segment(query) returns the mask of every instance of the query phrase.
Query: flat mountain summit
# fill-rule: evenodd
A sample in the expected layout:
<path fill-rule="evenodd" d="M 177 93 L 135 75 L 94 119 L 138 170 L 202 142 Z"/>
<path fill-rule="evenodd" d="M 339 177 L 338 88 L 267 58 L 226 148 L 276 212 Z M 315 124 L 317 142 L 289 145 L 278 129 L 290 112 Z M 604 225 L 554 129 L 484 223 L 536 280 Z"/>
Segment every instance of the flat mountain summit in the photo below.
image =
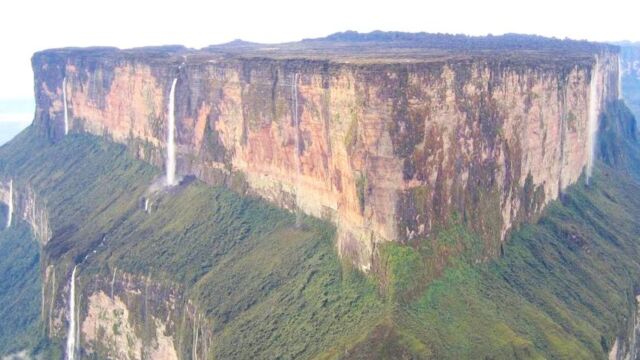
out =
<path fill-rule="evenodd" d="M 346 31 L 319 38 L 307 39 L 295 42 L 268 44 L 255 43 L 237 39 L 227 43 L 213 45 L 199 49 L 193 49 L 178 45 L 144 47 L 120 50 L 112 47 L 70 48 L 46 50 L 47 53 L 65 54 L 71 52 L 82 52 L 89 56 L 107 56 L 112 55 L 141 57 L 166 57 L 178 59 L 188 57 L 191 62 L 206 61 L 214 58 L 227 57 L 279 59 L 306 59 L 310 60 L 353 63 L 396 63 L 429 62 L 456 59 L 465 59 L 483 57 L 495 60 L 539 61 L 555 59 L 563 61 L 579 58 L 592 59 L 594 53 L 608 51 L 617 51 L 617 46 L 593 42 L 551 38 L 534 35 L 513 34 L 480 36 L 445 34 L 390 32 L 377 31 L 366 33 Z"/>

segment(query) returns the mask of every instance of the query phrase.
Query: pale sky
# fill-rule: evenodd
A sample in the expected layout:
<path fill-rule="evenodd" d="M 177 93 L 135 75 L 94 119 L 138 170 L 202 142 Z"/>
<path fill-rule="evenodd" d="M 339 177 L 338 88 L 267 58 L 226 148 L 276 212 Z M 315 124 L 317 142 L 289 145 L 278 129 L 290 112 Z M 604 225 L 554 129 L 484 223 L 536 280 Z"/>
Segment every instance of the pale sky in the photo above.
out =
<path fill-rule="evenodd" d="M 149 45 L 180 44 L 196 48 L 237 39 L 259 42 L 281 42 L 324 36 L 338 31 L 353 30 L 364 32 L 379 30 L 440 32 L 479 35 L 511 32 L 600 41 L 627 40 L 640 41 L 640 6 L 638 0 L 593 0 L 573 1 L 551 0 L 512 1 L 490 0 L 440 0 L 436 1 L 378 0 L 359 1 L 339 0 L 266 0 L 260 1 L 226 0 L 197 1 L 193 0 L 156 1 L 138 0 L 48 0 L 2 0 L 0 7 L 0 31 L 2 51 L 0 62 L 0 99 L 33 97 L 33 89 L 30 56 L 37 50 L 56 47 L 106 45 L 124 48 Z"/>

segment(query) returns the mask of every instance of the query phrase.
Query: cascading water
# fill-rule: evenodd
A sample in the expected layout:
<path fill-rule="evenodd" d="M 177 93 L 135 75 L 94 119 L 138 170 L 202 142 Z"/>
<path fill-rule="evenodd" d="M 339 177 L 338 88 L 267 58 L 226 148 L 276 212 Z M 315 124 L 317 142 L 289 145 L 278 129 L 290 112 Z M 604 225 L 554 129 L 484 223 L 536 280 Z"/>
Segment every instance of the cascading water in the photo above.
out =
<path fill-rule="evenodd" d="M 175 108 L 175 89 L 177 81 L 176 77 L 172 84 L 169 97 L 168 112 L 168 120 L 167 143 L 166 175 L 166 186 L 173 186 L 175 183 L 176 161 L 175 156 L 175 116 L 174 112 Z"/>
<path fill-rule="evenodd" d="M 562 94 L 561 103 L 560 143 L 560 164 L 559 175 L 558 192 L 559 196 L 562 196 L 564 189 L 565 184 L 563 177 L 563 170 L 565 166 L 565 148 L 567 129 L 567 116 L 566 92 Z"/>
<path fill-rule="evenodd" d="M 113 301 L 114 299 L 114 288 L 116 277 L 117 272 L 117 268 L 114 268 L 114 271 L 111 282 L 111 289 L 110 296 Z"/>
<path fill-rule="evenodd" d="M 9 199 L 8 208 L 7 221 L 6 228 L 8 228 L 11 226 L 13 213 L 14 210 L 13 205 L 13 180 L 10 180 L 9 185 Z"/>
<path fill-rule="evenodd" d="M 66 349 L 66 360 L 75 360 L 76 340 L 76 320 L 75 297 L 75 277 L 77 268 L 77 264 L 73 269 L 70 281 L 69 301 L 68 318 L 69 325 L 68 329 Z"/>
<path fill-rule="evenodd" d="M 599 107 L 600 107 L 599 103 L 600 99 L 598 95 L 598 86 L 599 64 L 597 56 L 595 64 L 591 72 L 589 100 L 588 127 L 588 157 L 586 177 L 586 183 L 589 184 L 592 175 L 595 153 L 596 140 L 598 127 Z"/>
<path fill-rule="evenodd" d="M 48 322 L 49 326 L 48 325 L 49 336 L 51 336 L 53 329 L 53 313 L 55 301 L 54 301 L 56 294 L 56 274 L 55 269 L 52 273 L 51 295 L 50 299 L 51 298 L 49 306 L 48 318 Z"/>
<path fill-rule="evenodd" d="M 69 130 L 68 111 L 67 101 L 66 88 L 66 77 L 63 78 L 62 90 L 63 96 L 64 116 L 64 131 L 65 135 L 67 135 Z"/>
<path fill-rule="evenodd" d="M 618 99 L 623 99 L 622 83 L 623 75 L 622 59 L 620 54 L 618 57 Z"/>
<path fill-rule="evenodd" d="M 295 150 L 294 159 L 296 171 L 295 186 L 295 190 L 296 222 L 296 226 L 299 227 L 301 222 L 301 218 L 299 202 L 298 196 L 299 190 L 299 181 L 301 173 L 300 154 L 300 134 L 298 112 L 298 99 L 297 86 L 298 74 L 294 74 L 292 81 L 292 103 L 293 109 L 292 113 L 293 117 L 294 125 Z"/>
<path fill-rule="evenodd" d="M 77 352 L 79 343 L 80 343 L 80 327 L 78 323 L 76 323 L 75 328 L 74 352 L 74 354 Z M 82 297 L 81 293 L 78 298 L 78 302 L 75 306 L 76 310 L 76 314 L 75 316 L 76 322 L 79 321 L 80 317 L 80 313 Z"/>

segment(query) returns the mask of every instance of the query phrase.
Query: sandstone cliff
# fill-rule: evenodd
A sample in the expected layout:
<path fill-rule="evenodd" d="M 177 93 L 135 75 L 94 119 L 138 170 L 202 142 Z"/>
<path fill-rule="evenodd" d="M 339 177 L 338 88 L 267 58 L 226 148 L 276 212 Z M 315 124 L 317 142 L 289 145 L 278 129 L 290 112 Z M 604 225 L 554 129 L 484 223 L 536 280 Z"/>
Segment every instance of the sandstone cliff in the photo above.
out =
<path fill-rule="evenodd" d="M 178 175 L 192 174 L 208 183 L 244 184 L 248 190 L 288 209 L 299 209 L 314 216 L 332 219 L 338 227 L 338 251 L 366 271 L 375 263 L 376 247 L 387 240 L 414 244 L 428 240 L 431 234 L 454 217 L 462 219 L 483 237 L 483 259 L 496 255 L 507 232 L 516 224 L 537 215 L 546 203 L 556 198 L 563 189 L 578 180 L 590 159 L 589 120 L 608 102 L 618 98 L 618 48 L 585 43 L 557 42 L 541 50 L 515 46 L 499 52 L 481 42 L 470 50 L 445 51 L 436 42 L 418 45 L 412 40 L 394 50 L 375 47 L 365 40 L 343 47 L 329 39 L 325 42 L 305 42 L 272 47 L 239 43 L 196 51 L 178 47 L 125 50 L 106 48 L 48 50 L 33 55 L 37 109 L 34 123 L 55 141 L 65 136 L 65 101 L 69 133 L 90 132 L 128 145 L 139 157 L 161 167 L 165 163 L 169 93 L 173 80 L 177 78 L 175 107 Z"/>
<path fill-rule="evenodd" d="M 101 358 L 126 359 L 155 359 L 178 360 L 180 354 L 190 354 L 192 359 L 205 358 L 211 345 L 211 324 L 175 285 L 171 286 L 143 276 L 135 276 L 114 268 L 113 274 L 108 277 L 94 276 L 84 284 L 83 294 L 78 297 L 78 315 L 80 319 L 77 337 L 84 354 Z M 51 265 L 45 270 L 42 313 L 47 334 L 51 338 L 63 338 L 67 337 L 65 325 L 68 302 L 67 294 L 69 285 L 61 286 L 56 281 L 56 268 Z"/>
<path fill-rule="evenodd" d="M 46 205 L 42 203 L 31 186 L 17 183 L 10 179 L 0 179 L 0 203 L 5 204 L 12 213 L 9 217 L 13 219 L 17 217 L 23 220 L 29 224 L 33 234 L 42 247 L 46 244 L 52 236 L 51 232 Z"/>

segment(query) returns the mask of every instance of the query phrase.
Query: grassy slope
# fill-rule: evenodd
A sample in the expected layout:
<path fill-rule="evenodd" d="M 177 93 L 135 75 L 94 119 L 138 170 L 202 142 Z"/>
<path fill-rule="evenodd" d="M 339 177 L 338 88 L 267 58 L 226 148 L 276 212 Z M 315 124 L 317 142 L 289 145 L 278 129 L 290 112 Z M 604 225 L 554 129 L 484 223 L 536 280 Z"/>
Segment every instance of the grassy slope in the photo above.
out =
<path fill-rule="evenodd" d="M 574 359 L 583 358 L 603 358 L 624 317 L 629 315 L 635 286 L 640 278 L 640 219 L 634 216 L 640 209 L 640 199 L 629 199 L 627 194 L 640 193 L 640 185 L 625 178 L 604 189 L 598 185 L 606 183 L 606 175 L 598 174 L 595 188 L 576 187 L 564 198 L 564 204 L 552 204 L 537 225 L 525 225 L 505 246 L 505 257 L 491 263 L 472 267 L 462 263 L 449 269 L 420 296 L 405 303 L 397 310 L 397 326 L 403 331 L 412 333 L 432 356 L 439 358 L 533 358 L 537 357 Z"/>
<path fill-rule="evenodd" d="M 242 198 L 227 190 L 199 185 L 192 185 L 155 203 L 151 216 L 137 210 L 108 235 L 107 250 L 92 260 L 134 273 L 151 273 L 154 278 L 165 278 L 186 285 L 189 296 L 214 324 L 214 328 L 219 334 L 213 351 L 218 358 L 279 358 L 308 357 L 322 350 L 333 347 L 373 321 L 382 310 L 373 283 L 353 271 L 343 270 L 333 250 L 333 227 L 314 219 L 306 219 L 302 229 L 296 229 L 292 215 L 260 201 Z"/>
<path fill-rule="evenodd" d="M 613 126 L 612 122 L 630 123 L 630 115 L 624 106 L 617 104 L 610 109 L 603 119 L 601 150 L 605 159 L 616 168 L 599 163 L 591 187 L 586 187 L 582 182 L 571 187 L 561 201 L 552 202 L 536 225 L 525 225 L 515 232 L 504 246 L 504 256 L 490 263 L 470 265 L 463 254 L 435 281 L 425 270 L 432 261 L 424 250 L 395 245 L 384 247 L 384 254 L 387 264 L 388 292 L 395 304 L 391 320 L 382 324 L 344 357 L 353 359 L 396 358 L 400 352 L 406 358 L 436 358 L 440 359 L 485 358 L 495 359 L 534 358 L 574 359 L 605 358 L 616 335 L 624 333 L 627 319 L 635 302 L 634 296 L 640 283 L 640 218 L 636 217 L 640 210 L 640 184 L 637 180 L 638 154 L 637 144 L 630 138 L 614 137 L 624 131 L 625 126 Z M 459 225 L 454 224 L 441 232 L 436 243 L 445 248 L 451 237 L 466 239 L 465 243 L 472 244 L 474 236 Z M 469 246 L 465 253 L 474 253 Z M 424 282 L 431 282 L 425 290 Z"/>
<path fill-rule="evenodd" d="M 158 171 L 145 164 L 131 159 L 124 148 L 89 136 L 71 136 L 52 146 L 27 131 L 7 146 L 0 148 L 0 171 L 16 175 L 18 183 L 30 182 L 45 200 L 50 211 L 54 237 L 45 249 L 47 260 L 62 264 L 81 259 L 94 248 L 100 250 L 81 266 L 80 278 L 99 272 L 110 273 L 115 266 L 122 270 L 182 284 L 195 303 L 211 320 L 217 335 L 212 351 L 217 358 L 487 358 L 603 358 L 615 335 L 623 331 L 624 317 L 630 314 L 634 291 L 640 277 L 640 219 L 634 216 L 640 209 L 639 183 L 618 170 L 599 163 L 592 186 L 574 185 L 562 201 L 551 204 L 537 225 L 524 225 L 504 246 L 504 258 L 485 264 L 470 264 L 463 255 L 452 263 L 440 277 L 434 278 L 427 254 L 434 249 L 418 249 L 397 245 L 384 246 L 383 255 L 388 267 L 381 296 L 370 280 L 340 263 L 333 248 L 333 228 L 324 222 L 306 217 L 303 228 L 295 229 L 293 216 L 262 201 L 241 197 L 229 191 L 193 183 L 155 201 L 150 216 L 139 209 L 139 200 Z M 442 230 L 434 245 L 444 252 L 449 244 L 464 244 L 471 255 L 478 239 L 459 224 Z M 37 313 L 37 305 L 28 307 Z"/>
<path fill-rule="evenodd" d="M 325 222 L 306 217 L 302 229 L 296 229 L 294 216 L 262 201 L 243 197 L 222 188 L 212 188 L 196 182 L 177 189 L 153 202 L 151 215 L 140 210 L 140 200 L 159 171 L 141 162 L 131 159 L 124 148 L 90 136 L 71 136 L 56 144 L 48 144 L 27 130 L 8 145 L 0 148 L 0 170 L 15 177 L 18 185 L 31 184 L 46 203 L 54 236 L 45 249 L 46 261 L 68 270 L 72 261 L 79 262 L 88 254 L 97 249 L 80 268 L 79 279 L 101 271 L 109 275 L 114 267 L 132 273 L 151 274 L 153 278 L 182 284 L 193 301 L 212 321 L 218 334 L 212 351 L 219 358 L 245 358 L 258 354 L 266 358 L 310 357 L 326 349 L 346 347 L 343 343 L 373 325 L 383 307 L 372 281 L 341 265 L 334 250 L 334 228 Z"/>
<path fill-rule="evenodd" d="M 27 224 L 20 221 L 14 221 L 13 226 L 8 229 L 0 231 L 0 350 L 0 354 L 17 352 L 26 348 L 34 346 L 39 333 L 39 322 L 41 299 L 40 287 L 39 256 L 38 244 L 32 236 Z"/>

